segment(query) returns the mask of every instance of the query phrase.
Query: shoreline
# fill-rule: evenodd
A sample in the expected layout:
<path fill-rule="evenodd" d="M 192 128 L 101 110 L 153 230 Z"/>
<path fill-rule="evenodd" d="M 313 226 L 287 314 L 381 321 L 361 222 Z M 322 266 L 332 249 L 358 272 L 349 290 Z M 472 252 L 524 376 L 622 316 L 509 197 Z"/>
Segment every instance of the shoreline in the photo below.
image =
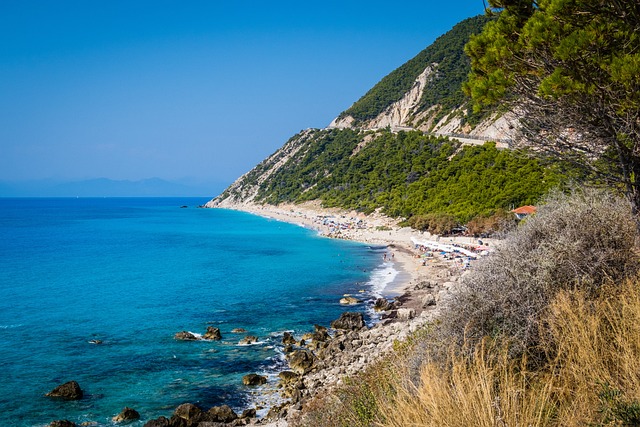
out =
<path fill-rule="evenodd" d="M 372 326 L 345 331 L 336 329 L 334 336 L 321 341 L 310 339 L 313 334 L 305 334 L 306 339 L 311 342 L 305 345 L 303 340 L 295 352 L 309 352 L 314 361 L 312 369 L 300 371 L 293 384 L 282 377 L 278 390 L 285 403 L 271 408 L 266 417 L 254 420 L 253 424 L 271 427 L 285 427 L 289 422 L 304 416 L 304 404 L 319 393 L 327 393 L 343 384 L 344 378 L 356 374 L 392 351 L 394 342 L 403 340 L 437 316 L 443 300 L 447 298 L 458 284 L 468 265 L 463 263 L 461 258 L 429 251 L 426 257 L 424 247 L 419 248 L 414 239 L 422 241 L 434 239 L 443 244 L 477 246 L 479 240 L 468 237 L 454 237 L 440 238 L 405 227 L 396 226 L 397 221 L 377 213 L 369 215 L 337 209 L 322 208 L 316 201 L 300 205 L 259 205 L 251 203 L 225 203 L 211 207 L 241 211 L 266 218 L 300 226 L 317 231 L 320 236 L 348 240 L 387 248 L 383 262 L 393 262 L 393 267 L 399 274 L 379 292 L 387 305 Z M 483 238 L 485 245 L 494 245 L 495 241 Z M 290 358 L 288 367 L 295 370 Z M 349 312 L 349 305 L 345 305 L 345 312 Z"/>

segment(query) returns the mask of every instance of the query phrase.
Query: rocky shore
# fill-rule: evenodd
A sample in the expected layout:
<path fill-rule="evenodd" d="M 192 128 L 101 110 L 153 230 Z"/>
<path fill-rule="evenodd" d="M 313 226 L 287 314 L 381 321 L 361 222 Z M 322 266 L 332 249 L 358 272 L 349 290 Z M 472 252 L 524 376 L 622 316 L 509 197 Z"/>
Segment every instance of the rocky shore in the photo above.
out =
<path fill-rule="evenodd" d="M 277 399 L 262 399 L 258 393 L 254 406 L 239 415 L 226 405 L 210 408 L 202 408 L 190 403 L 180 405 L 170 418 L 162 417 L 146 422 L 144 427 L 201 427 L 255 425 L 271 427 L 284 427 L 292 424 L 303 415 L 305 403 L 319 393 L 324 393 L 342 385 L 345 379 L 359 372 L 392 350 L 395 342 L 400 342 L 436 317 L 441 304 L 457 285 L 468 264 L 463 264 L 459 257 L 427 250 L 416 245 L 415 239 L 438 238 L 397 226 L 396 221 L 379 214 L 366 216 L 353 212 L 323 209 L 314 204 L 275 207 L 250 204 L 215 206 L 240 210 L 276 220 L 297 224 L 317 231 L 324 236 L 351 240 L 387 247 L 383 261 L 395 264 L 394 268 L 401 272 L 393 283 L 384 290 L 384 297 L 367 303 L 379 319 L 370 328 L 366 325 L 362 313 L 349 312 L 350 296 L 346 295 L 341 301 L 346 311 L 329 325 L 309 325 L 309 332 L 299 336 L 285 332 L 282 338 L 282 345 L 289 367 L 278 374 L 278 380 L 271 391 L 265 377 L 257 374 L 248 374 L 242 379 L 246 386 L 261 386 L 262 393 L 279 395 Z M 185 331 L 176 333 L 175 338 L 185 340 L 206 339 L 215 340 L 220 339 L 219 329 L 210 327 L 201 338 Z M 441 239 L 443 243 L 469 246 L 477 246 L 479 241 L 466 237 Z M 62 420 L 50 425 L 69 426 Z M 258 418 L 256 409 L 266 415 Z"/>
<path fill-rule="evenodd" d="M 359 372 L 392 350 L 395 342 L 404 340 L 412 333 L 431 321 L 437 314 L 441 303 L 458 283 L 464 271 L 458 256 L 426 254 L 425 248 L 418 248 L 412 238 L 438 238 L 397 226 L 396 221 L 379 214 L 366 216 L 359 213 L 320 208 L 318 204 L 310 203 L 305 205 L 277 206 L 246 204 L 226 204 L 219 207 L 239 210 L 317 230 L 321 235 L 386 246 L 385 261 L 392 262 L 401 273 L 398 279 L 383 293 L 387 296 L 369 304 L 379 314 L 381 319 L 371 327 L 366 326 L 360 313 L 350 313 L 347 306 L 344 314 L 329 325 L 314 325 L 313 331 L 298 337 L 287 334 L 282 338 L 290 369 L 279 373 L 279 392 L 284 400 L 282 404 L 271 408 L 264 418 L 250 420 L 251 425 L 286 426 L 301 415 L 306 401 L 319 393 L 323 393 L 341 385 L 346 378 Z M 443 238 L 443 243 L 472 247 L 478 245 L 478 240 L 469 237 Z M 484 245 L 496 243 L 484 240 Z"/>

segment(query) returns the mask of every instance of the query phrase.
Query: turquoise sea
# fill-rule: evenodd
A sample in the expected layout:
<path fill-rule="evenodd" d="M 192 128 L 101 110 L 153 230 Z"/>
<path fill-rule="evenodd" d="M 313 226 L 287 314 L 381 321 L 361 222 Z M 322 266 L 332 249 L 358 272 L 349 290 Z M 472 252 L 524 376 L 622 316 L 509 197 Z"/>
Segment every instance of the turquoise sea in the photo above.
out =
<path fill-rule="evenodd" d="M 364 292 L 364 297 L 373 297 L 393 275 L 389 265 L 381 264 L 383 248 L 319 237 L 315 231 L 235 211 L 196 208 L 208 199 L 168 198 L 0 199 L 0 426 L 44 426 L 56 419 L 112 425 L 111 419 L 127 405 L 141 412 L 141 424 L 160 415 L 169 416 L 177 405 L 186 402 L 198 403 L 205 408 L 226 403 L 238 411 L 253 405 L 262 390 L 242 386 L 241 376 L 255 372 L 269 375 L 271 384 L 284 365 L 280 342 L 283 331 L 310 332 L 314 323 L 327 326 L 346 309 L 337 303 L 342 294 Z M 76 402 L 56 401 L 43 396 L 55 386 L 76 379 L 85 392 L 85 398 Z M 187 342 L 174 340 L 174 333 L 185 330 L 202 334 L 210 324 L 221 329 L 223 340 Z M 245 334 L 231 334 L 233 328 L 243 328 L 260 339 L 258 344 L 239 347 L 238 342 Z M 367 304 L 348 309 L 368 312 Z"/>

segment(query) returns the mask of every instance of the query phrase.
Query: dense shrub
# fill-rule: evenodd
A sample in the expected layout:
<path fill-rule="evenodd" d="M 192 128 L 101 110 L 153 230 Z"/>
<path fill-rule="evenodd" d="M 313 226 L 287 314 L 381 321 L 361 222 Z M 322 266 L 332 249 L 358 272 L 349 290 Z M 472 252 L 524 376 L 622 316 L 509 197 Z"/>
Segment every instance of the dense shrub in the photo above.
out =
<path fill-rule="evenodd" d="M 495 253 L 481 263 L 464 279 L 458 292 L 454 294 L 444 312 L 441 331 L 445 340 L 472 347 L 486 337 L 506 339 L 515 354 L 528 353 L 535 361 L 541 339 L 540 320 L 550 302 L 560 290 L 577 288 L 590 294 L 606 283 L 620 280 L 636 273 L 638 266 L 635 248 L 637 230 L 629 204 L 625 199 L 598 190 L 580 190 L 568 195 L 557 192 L 548 197 L 535 216 L 528 219 L 503 242 Z"/>

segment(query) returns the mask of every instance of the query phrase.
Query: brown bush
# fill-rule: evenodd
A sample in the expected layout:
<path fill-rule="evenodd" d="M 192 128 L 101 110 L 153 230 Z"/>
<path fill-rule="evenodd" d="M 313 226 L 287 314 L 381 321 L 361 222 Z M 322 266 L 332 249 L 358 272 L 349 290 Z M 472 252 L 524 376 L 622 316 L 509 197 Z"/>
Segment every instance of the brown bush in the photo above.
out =
<path fill-rule="evenodd" d="M 473 347 L 486 336 L 509 340 L 511 351 L 515 354 L 527 353 L 534 357 L 540 342 L 540 319 L 550 302 L 560 290 L 578 288 L 590 293 L 606 283 L 634 275 L 638 268 L 636 249 L 637 228 L 628 201 L 603 191 L 587 189 L 575 191 L 571 194 L 553 193 L 538 210 L 537 214 L 523 222 L 500 246 L 496 252 L 479 264 L 463 281 L 460 291 L 453 295 L 445 309 L 440 330 L 442 342 L 468 343 Z"/>

